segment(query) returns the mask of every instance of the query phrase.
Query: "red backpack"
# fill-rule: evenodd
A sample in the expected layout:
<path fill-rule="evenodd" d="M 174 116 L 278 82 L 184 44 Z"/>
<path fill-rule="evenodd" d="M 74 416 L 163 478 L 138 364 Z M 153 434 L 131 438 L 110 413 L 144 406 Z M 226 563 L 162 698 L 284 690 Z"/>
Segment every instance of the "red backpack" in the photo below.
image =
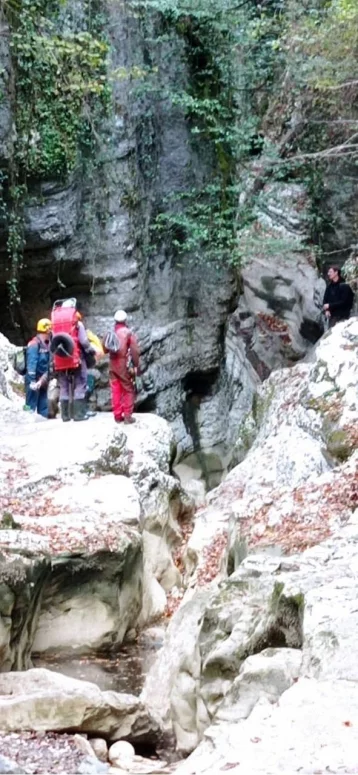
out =
<path fill-rule="evenodd" d="M 80 348 L 78 334 L 78 314 L 76 310 L 76 298 L 60 300 L 54 302 L 51 316 L 52 328 L 51 352 L 53 353 L 53 358 L 54 372 L 77 369 L 81 362 L 80 353 Z"/>

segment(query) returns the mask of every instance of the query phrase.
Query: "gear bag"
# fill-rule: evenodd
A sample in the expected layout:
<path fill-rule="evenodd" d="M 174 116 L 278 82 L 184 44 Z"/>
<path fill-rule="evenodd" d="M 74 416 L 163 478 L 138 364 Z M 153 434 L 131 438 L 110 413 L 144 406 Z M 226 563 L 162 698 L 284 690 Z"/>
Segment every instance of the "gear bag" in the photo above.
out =
<path fill-rule="evenodd" d="M 17 373 L 21 376 L 25 376 L 27 369 L 27 347 L 25 346 L 18 349 L 15 354 L 14 359 L 14 368 Z"/>
<path fill-rule="evenodd" d="M 76 310 L 76 298 L 60 300 L 54 302 L 51 316 L 52 332 L 51 351 L 53 355 L 53 364 L 55 372 L 77 369 L 80 365 L 81 361 L 81 351 L 79 342 L 78 327 L 78 314 Z"/>
<path fill-rule="evenodd" d="M 118 355 L 122 354 L 122 347 L 121 342 L 114 329 L 106 333 L 103 341 L 104 347 L 110 354 L 114 354 Z"/>
<path fill-rule="evenodd" d="M 25 376 L 27 372 L 27 345 L 22 347 L 18 348 L 16 352 L 14 357 L 13 364 L 15 371 L 21 376 Z M 40 346 L 38 342 L 38 348 Z"/>

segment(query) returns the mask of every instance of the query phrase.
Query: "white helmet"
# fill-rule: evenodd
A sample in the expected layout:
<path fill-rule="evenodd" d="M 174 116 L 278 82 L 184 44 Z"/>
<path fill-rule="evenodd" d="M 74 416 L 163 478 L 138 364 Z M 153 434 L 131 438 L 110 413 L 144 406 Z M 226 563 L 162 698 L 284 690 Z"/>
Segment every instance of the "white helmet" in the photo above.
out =
<path fill-rule="evenodd" d="M 114 318 L 115 322 L 125 322 L 127 318 L 127 313 L 123 310 L 117 310 L 114 315 Z"/>

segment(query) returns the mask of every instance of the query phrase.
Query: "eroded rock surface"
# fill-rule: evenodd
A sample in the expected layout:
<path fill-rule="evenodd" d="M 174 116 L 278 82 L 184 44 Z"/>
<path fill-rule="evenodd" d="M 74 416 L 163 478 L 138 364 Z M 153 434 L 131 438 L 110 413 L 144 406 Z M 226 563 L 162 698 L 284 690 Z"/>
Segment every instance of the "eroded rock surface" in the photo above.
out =
<path fill-rule="evenodd" d="M 354 599 L 357 580 L 358 515 L 357 386 L 358 321 L 353 319 L 337 326 L 320 341 L 313 359 L 291 369 L 274 372 L 260 389 L 253 413 L 248 416 L 245 427 L 249 433 L 245 458 L 207 498 L 209 504 L 197 512 L 196 523 L 187 548 L 188 591 L 169 625 L 163 649 L 146 680 L 143 696 L 166 731 L 174 730 L 179 750 L 193 753 L 176 771 L 182 775 L 196 775 L 224 770 L 274 775 L 279 772 L 352 771 L 357 702 L 355 689 L 356 616 Z M 340 448 L 332 443 L 339 438 L 343 442 Z"/>
<path fill-rule="evenodd" d="M 355 503 L 356 459 L 351 457 L 357 445 L 358 383 L 358 319 L 354 318 L 338 325 L 320 340 L 311 358 L 290 369 L 274 371 L 258 390 L 251 410 L 237 431 L 236 458 L 243 461 L 231 470 L 223 483 L 209 494 L 206 506 L 197 512 L 195 527 L 188 544 L 186 557 L 188 574 L 196 579 L 205 565 L 207 549 L 223 536 L 229 535 L 229 553 L 233 567 L 240 558 L 240 543 L 244 537 L 252 545 L 269 546 L 278 543 L 287 551 L 294 551 L 326 537 L 332 525 L 348 518 Z"/>
<path fill-rule="evenodd" d="M 162 614 L 166 604 L 166 591 L 181 580 L 171 555 L 180 534 L 178 520 L 183 512 L 190 513 L 191 503 L 169 471 L 173 452 L 173 434 L 167 422 L 153 415 L 140 415 L 133 426 L 115 426 L 112 414 L 98 415 L 87 422 L 63 424 L 60 420 L 47 421 L 22 410 L 22 400 L 6 398 L 2 398 L 0 417 L 2 442 L 0 458 L 0 529 L 1 557 L 0 580 L 3 590 L 0 605 L 0 648 L 2 669 L 28 667 L 31 650 L 43 654 L 67 652 L 80 653 L 118 648 L 128 631 Z M 11 388 L 11 366 L 2 369 L 7 390 Z M 4 348 L 4 365 L 8 353 Z"/>
<path fill-rule="evenodd" d="M 111 691 L 101 692 L 95 684 L 78 680 L 41 668 L 35 668 L 22 673 L 4 673 L 0 675 L 0 727 L 3 732 L 22 730 L 47 731 L 76 731 L 95 735 L 99 734 L 111 741 L 129 738 L 135 742 L 143 742 L 155 739 L 158 728 L 139 699 L 129 694 L 121 694 Z"/>

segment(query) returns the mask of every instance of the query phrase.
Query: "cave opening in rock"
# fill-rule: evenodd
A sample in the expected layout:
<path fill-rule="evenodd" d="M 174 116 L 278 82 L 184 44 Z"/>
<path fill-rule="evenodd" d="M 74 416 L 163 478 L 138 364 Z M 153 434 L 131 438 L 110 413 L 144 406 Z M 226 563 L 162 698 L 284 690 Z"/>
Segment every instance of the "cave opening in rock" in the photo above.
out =
<path fill-rule="evenodd" d="M 2 264 L 0 268 L 0 331 L 15 344 L 23 345 L 33 336 L 37 320 L 50 315 L 53 303 L 57 299 L 74 296 L 81 302 L 84 315 L 88 313 L 89 299 L 93 308 L 93 277 L 85 271 L 80 261 L 56 261 L 51 251 L 39 250 L 34 255 L 30 250 L 25 253 L 25 263 L 22 273 L 19 288 L 21 302 L 11 311 L 9 307 L 9 302 L 6 281 L 6 273 L 2 271 Z"/>
<path fill-rule="evenodd" d="M 141 742 L 134 741 L 129 738 L 128 742 L 131 742 L 135 750 L 136 755 L 148 759 L 152 758 L 154 759 L 158 757 L 157 750 L 157 741 L 152 741 L 148 740 Z"/>
<path fill-rule="evenodd" d="M 186 394 L 186 401 L 193 398 L 202 399 L 212 394 L 219 375 L 219 367 L 206 371 L 194 371 L 190 372 L 183 378 L 182 383 L 183 388 Z"/>
<path fill-rule="evenodd" d="M 185 427 L 192 440 L 192 451 L 177 461 L 176 470 L 181 480 L 190 478 L 190 472 L 193 479 L 198 479 L 204 482 L 205 490 L 209 491 L 219 484 L 224 473 L 224 467 L 219 450 L 211 444 L 210 448 L 204 447 L 200 425 L 202 421 L 200 417 L 200 409 L 205 400 L 213 396 L 216 392 L 220 373 L 219 367 L 205 371 L 200 370 L 190 372 L 182 379 L 182 386 L 185 393 L 185 399 L 182 410 L 182 414 Z"/>
<path fill-rule="evenodd" d="M 147 395 L 144 399 L 139 401 L 136 405 L 135 411 L 138 413 L 155 413 L 157 408 L 156 395 Z"/>

